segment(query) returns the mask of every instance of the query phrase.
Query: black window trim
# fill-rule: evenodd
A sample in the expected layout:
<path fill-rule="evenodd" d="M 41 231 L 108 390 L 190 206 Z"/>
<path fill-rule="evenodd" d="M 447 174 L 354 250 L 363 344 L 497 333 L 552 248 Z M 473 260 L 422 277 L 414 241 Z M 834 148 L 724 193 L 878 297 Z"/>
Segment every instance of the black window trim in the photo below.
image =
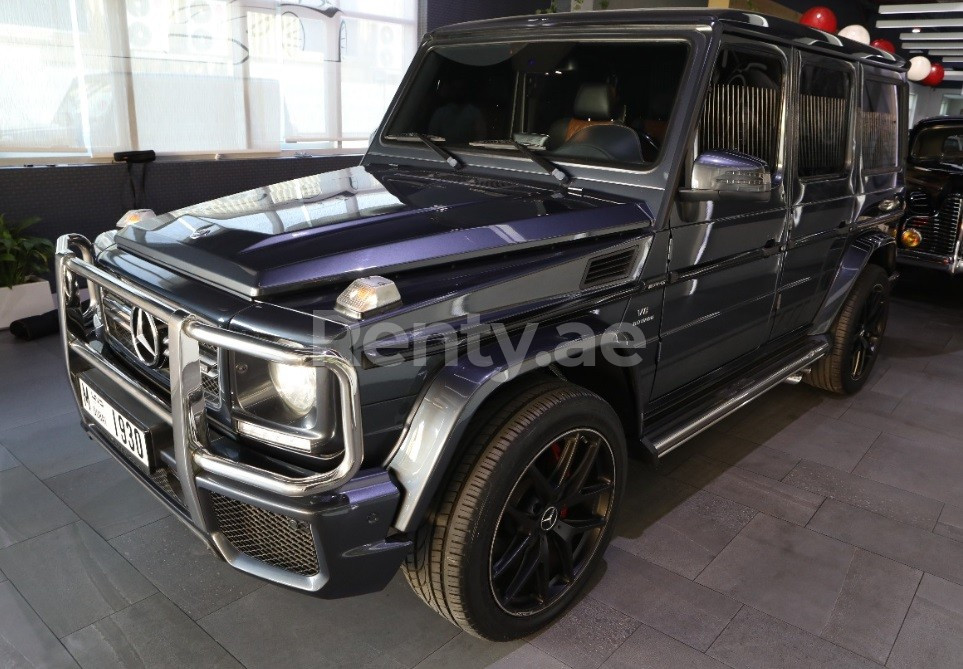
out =
<path fill-rule="evenodd" d="M 906 116 L 903 112 L 906 107 L 906 85 L 901 86 L 901 80 L 894 78 L 889 78 L 873 72 L 863 64 L 859 90 L 860 94 L 859 109 L 863 110 L 863 94 L 869 81 L 895 87 L 897 94 L 897 113 L 898 121 L 895 165 L 866 169 L 864 163 L 862 133 L 860 133 L 859 144 L 859 157 L 860 175 L 869 177 L 896 173 L 903 171 L 904 157 L 908 141 L 907 130 L 904 126 L 906 121 Z"/>
<path fill-rule="evenodd" d="M 856 98 L 862 91 L 858 68 L 853 62 L 817 52 L 800 49 L 795 49 L 798 54 L 794 71 L 793 95 L 801 98 L 802 71 L 808 65 L 850 73 L 849 97 L 847 109 L 847 133 L 846 142 L 847 146 L 845 163 L 842 171 L 824 174 L 805 176 L 799 174 L 799 151 L 802 142 L 800 117 L 799 113 L 794 115 L 793 144 L 793 170 L 795 181 L 804 185 L 834 181 L 851 178 L 857 164 L 855 144 L 856 124 L 856 110 L 861 106 L 861 98 Z M 861 167 L 861 141 L 860 143 L 859 163 Z"/>

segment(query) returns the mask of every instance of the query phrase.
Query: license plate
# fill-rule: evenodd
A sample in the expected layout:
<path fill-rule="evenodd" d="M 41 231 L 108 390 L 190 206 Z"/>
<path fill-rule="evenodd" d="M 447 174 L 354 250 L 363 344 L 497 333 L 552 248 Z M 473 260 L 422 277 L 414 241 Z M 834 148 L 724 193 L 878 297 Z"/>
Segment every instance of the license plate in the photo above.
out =
<path fill-rule="evenodd" d="M 110 435 L 118 446 L 122 447 L 127 454 L 149 471 L 151 467 L 150 453 L 147 436 L 147 432 L 141 429 L 119 412 L 106 400 L 81 379 L 79 379 L 81 393 L 82 406 L 94 421 Z"/>

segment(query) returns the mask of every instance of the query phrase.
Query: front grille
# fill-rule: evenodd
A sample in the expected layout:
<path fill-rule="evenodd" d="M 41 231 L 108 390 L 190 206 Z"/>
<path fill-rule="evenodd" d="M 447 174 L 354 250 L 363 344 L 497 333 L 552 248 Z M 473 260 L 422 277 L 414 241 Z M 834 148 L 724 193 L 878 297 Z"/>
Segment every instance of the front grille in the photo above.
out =
<path fill-rule="evenodd" d="M 273 566 L 305 576 L 313 576 L 319 572 L 318 560 L 312 533 L 310 527 L 297 519 L 279 514 L 212 492 L 211 497 L 218 528 L 238 551 Z"/>
<path fill-rule="evenodd" d="M 957 242 L 960 230 L 961 214 L 963 210 L 963 194 L 953 194 L 946 198 L 939 212 L 933 219 L 933 224 L 928 234 L 924 233 L 924 239 L 920 250 L 931 253 L 942 255 L 952 255 L 956 252 Z"/>
<path fill-rule="evenodd" d="M 929 195 L 925 191 L 919 190 L 915 190 L 910 192 L 907 198 L 907 207 L 910 213 L 928 215 L 932 214 L 932 206 Z"/>
<path fill-rule="evenodd" d="M 105 328 L 112 348 L 120 351 L 129 362 L 139 370 L 165 386 L 170 388 L 170 374 L 168 358 L 169 342 L 166 325 L 158 322 L 158 333 L 163 343 L 163 357 L 161 363 L 156 369 L 146 365 L 139 359 L 134 346 L 131 318 L 133 306 L 122 298 L 114 294 L 104 291 L 102 297 Z M 220 392 L 218 380 L 218 349 L 205 344 L 200 344 L 202 382 L 208 407 L 216 408 L 220 406 Z"/>

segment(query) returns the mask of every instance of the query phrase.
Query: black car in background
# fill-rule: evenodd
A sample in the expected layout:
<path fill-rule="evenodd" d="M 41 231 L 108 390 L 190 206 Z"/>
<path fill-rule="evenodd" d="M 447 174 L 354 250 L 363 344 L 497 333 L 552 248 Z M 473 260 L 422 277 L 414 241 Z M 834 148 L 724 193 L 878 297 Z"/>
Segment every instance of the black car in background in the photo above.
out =
<path fill-rule="evenodd" d="M 963 162 L 963 117 L 936 117 L 920 121 L 915 127 L 910 136 L 906 175 L 907 201 L 906 214 L 897 231 L 899 246 L 898 258 L 901 263 L 935 269 L 952 274 L 963 272 Z"/>
<path fill-rule="evenodd" d="M 522 638 L 559 617 L 591 580 L 610 538 L 626 485 L 629 452 L 660 458 L 780 383 L 805 381 L 830 391 L 854 394 L 870 377 L 886 324 L 897 250 L 889 231 L 902 216 L 906 91 L 905 62 L 888 53 L 789 22 L 752 13 L 703 9 L 576 13 L 515 18 L 451 26 L 428 35 L 360 166 L 256 189 L 137 222 L 89 241 L 73 234 L 60 238 L 57 259 L 64 352 L 84 427 L 225 561 L 260 578 L 327 598 L 381 590 L 401 567 L 415 591 L 436 611 L 472 634 L 492 639 Z M 84 284 L 90 289 L 90 307 L 79 299 Z"/>

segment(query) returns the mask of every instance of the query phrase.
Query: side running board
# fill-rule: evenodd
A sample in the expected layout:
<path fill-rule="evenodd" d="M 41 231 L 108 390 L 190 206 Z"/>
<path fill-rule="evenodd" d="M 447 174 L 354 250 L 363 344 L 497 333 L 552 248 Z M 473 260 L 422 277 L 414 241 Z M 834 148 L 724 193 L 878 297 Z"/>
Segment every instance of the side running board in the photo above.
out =
<path fill-rule="evenodd" d="M 643 440 L 648 450 L 661 458 L 694 437 L 778 385 L 788 380 L 794 381 L 796 376 L 811 366 L 830 351 L 830 343 L 824 336 L 811 341 L 802 351 L 796 351 L 790 359 L 784 358 L 761 367 L 750 377 L 741 379 L 724 387 L 701 403 L 683 414 L 678 414 L 653 427 L 652 431 L 647 431 Z"/>

